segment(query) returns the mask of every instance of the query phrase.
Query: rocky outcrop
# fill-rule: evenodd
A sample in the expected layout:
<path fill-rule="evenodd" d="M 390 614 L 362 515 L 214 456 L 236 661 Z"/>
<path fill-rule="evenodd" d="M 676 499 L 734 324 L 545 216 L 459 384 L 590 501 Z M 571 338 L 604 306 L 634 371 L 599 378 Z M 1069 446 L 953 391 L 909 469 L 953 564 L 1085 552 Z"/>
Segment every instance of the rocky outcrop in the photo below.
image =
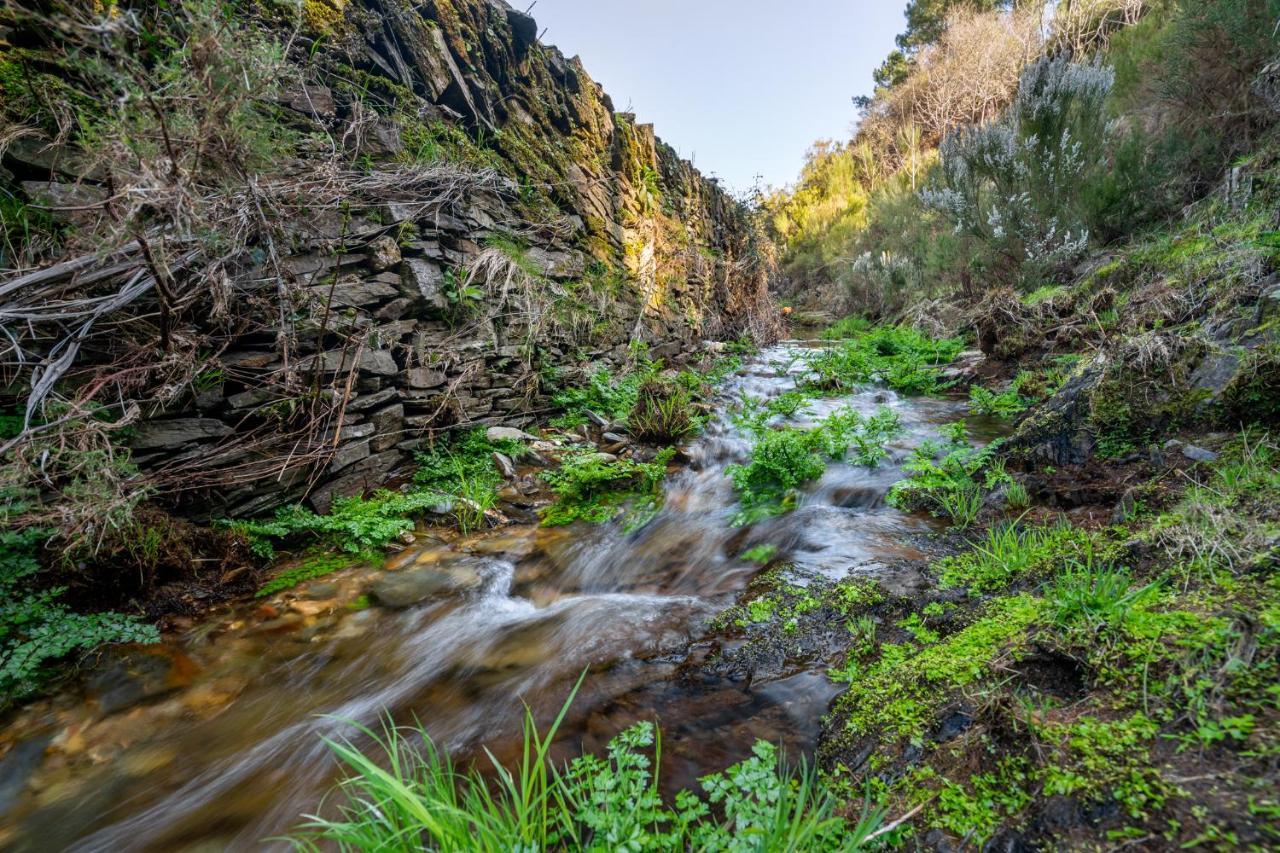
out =
<path fill-rule="evenodd" d="M 548 410 L 550 395 L 595 369 L 623 366 L 637 340 L 671 363 L 701 353 L 704 340 L 771 334 L 767 284 L 773 256 L 746 210 L 630 115 L 621 114 L 576 60 L 538 42 L 536 21 L 499 0 L 304 0 L 302 35 L 292 42 L 298 79 L 278 100 L 280 132 L 341 147 L 338 156 L 286 164 L 290 180 L 354 162 L 362 170 L 343 177 L 354 185 L 340 212 L 277 208 L 273 243 L 246 246 L 256 266 L 225 264 L 231 317 L 195 318 L 187 328 L 162 331 L 152 363 L 199 359 L 185 386 L 129 387 L 137 398 L 112 403 L 131 430 L 132 457 L 158 491 L 200 515 L 248 515 L 303 497 L 323 511 L 335 497 L 371 489 L 408 464 L 416 447 L 435 431 L 463 425 L 525 426 Z M 105 189 L 101 165 L 69 149 L 27 139 L 6 149 L 1 177 L 36 198 L 82 198 Z M 82 376 L 121 354 L 109 341 L 88 342 L 76 353 Z M 133 264 L 137 243 L 83 262 L 86 269 Z M 154 314 L 154 303 L 139 302 L 128 310 Z"/>

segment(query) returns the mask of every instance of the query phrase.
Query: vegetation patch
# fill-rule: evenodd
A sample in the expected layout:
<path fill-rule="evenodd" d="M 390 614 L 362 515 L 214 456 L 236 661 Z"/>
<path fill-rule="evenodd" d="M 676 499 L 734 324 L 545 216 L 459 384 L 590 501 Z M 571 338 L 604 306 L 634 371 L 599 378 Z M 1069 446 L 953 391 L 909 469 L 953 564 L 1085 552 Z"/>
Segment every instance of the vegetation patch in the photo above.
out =
<path fill-rule="evenodd" d="M 881 382 L 896 390 L 909 394 L 933 394 L 943 389 L 944 383 L 940 378 L 938 368 L 951 362 L 965 345 L 961 338 L 932 338 L 917 330 L 906 326 L 879 326 L 859 332 L 850 331 L 851 336 L 809 357 L 808 365 L 814 376 L 806 382 L 806 389 L 821 394 L 843 394 L 872 382 Z"/>
<path fill-rule="evenodd" d="M 557 526 L 579 521 L 601 523 L 614 519 L 625 508 L 627 512 L 626 527 L 634 529 L 648 522 L 661 507 L 663 481 L 675 450 L 668 448 L 660 452 L 653 461 L 644 463 L 629 459 L 620 459 L 596 451 L 575 451 L 565 456 L 557 469 L 543 472 L 541 476 L 557 497 L 557 502 L 543 510 L 542 523 L 546 526 Z"/>
<path fill-rule="evenodd" d="M 882 824 L 884 813 L 865 809 L 859 821 L 846 822 L 837 810 L 838 802 L 808 768 L 790 769 L 773 745 L 757 741 L 751 756 L 725 770 L 700 778 L 701 792 L 683 790 L 671 801 L 659 794 L 658 763 L 661 739 L 653 723 L 640 722 L 612 738 L 603 756 L 583 755 L 561 765 L 548 755 L 567 706 L 543 734 L 526 711 L 521 759 L 510 768 L 493 761 L 492 780 L 477 768 L 459 769 L 422 729 L 384 729 L 368 754 L 345 742 L 328 742 L 347 774 L 337 788 L 337 818 L 311 818 L 292 840 L 303 850 L 332 846 L 345 850 L 392 849 L 403 845 L 405 837 L 434 848 L 462 850 L 525 849 L 665 851 L 672 850 L 736 850 L 748 838 L 752 849 L 775 850 L 847 851 L 861 848 Z"/>

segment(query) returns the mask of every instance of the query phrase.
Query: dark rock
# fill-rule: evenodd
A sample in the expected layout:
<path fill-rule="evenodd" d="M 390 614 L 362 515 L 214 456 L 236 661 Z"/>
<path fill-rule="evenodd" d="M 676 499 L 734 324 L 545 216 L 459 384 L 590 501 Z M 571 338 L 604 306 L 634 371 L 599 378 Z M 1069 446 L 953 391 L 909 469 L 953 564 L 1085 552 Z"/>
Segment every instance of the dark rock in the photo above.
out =
<path fill-rule="evenodd" d="M 496 467 L 500 475 L 506 480 L 514 480 L 518 475 L 517 470 L 512 460 L 504 454 L 499 452 L 494 452 L 492 456 Z"/>
<path fill-rule="evenodd" d="M 337 350 L 307 357 L 300 362 L 299 366 L 304 372 L 318 369 L 326 373 L 334 373 L 352 369 L 355 352 Z M 358 366 L 361 371 L 379 376 L 389 376 L 397 374 L 400 370 L 390 351 L 367 348 L 360 352 Z"/>
<path fill-rule="evenodd" d="M 956 709 L 942 720 L 934 737 L 935 742 L 944 743 L 955 738 L 970 728 L 973 722 L 973 716 L 964 709 Z"/>
<path fill-rule="evenodd" d="M 338 472 L 360 461 L 368 458 L 371 454 L 370 442 L 366 440 L 357 442 L 340 445 L 335 452 L 330 463 L 328 470 L 332 473 Z"/>
<path fill-rule="evenodd" d="M 394 299 L 378 310 L 374 315 L 377 320 L 388 322 L 393 322 L 398 320 L 406 314 L 413 305 L 413 300 L 403 296 Z"/>
<path fill-rule="evenodd" d="M 587 420 L 594 424 L 601 429 L 607 429 L 610 425 L 610 421 L 594 411 L 587 408 L 584 413 Z"/>
<path fill-rule="evenodd" d="M 307 288 L 308 295 L 320 305 L 334 309 L 347 307 L 360 308 L 376 306 L 399 295 L 399 290 L 392 285 L 372 280 L 363 280 L 352 277 L 344 277 L 332 286 L 323 284 Z"/>
<path fill-rule="evenodd" d="M 234 433 L 233 428 L 217 420 L 209 418 L 183 418 L 168 420 L 144 422 L 138 426 L 130 445 L 133 450 L 171 449 L 180 447 L 190 443 L 200 442 L 224 437 Z"/>
<path fill-rule="evenodd" d="M 46 750 L 52 739 L 50 735 L 44 734 L 20 742 L 11 748 L 0 760 L 0 815 L 6 814 L 15 804 L 26 788 L 29 779 L 38 768 L 43 760 Z"/>
<path fill-rule="evenodd" d="M 347 403 L 347 410 L 357 412 L 364 411 L 378 406 L 397 397 L 399 393 L 398 389 L 389 387 L 367 395 L 358 396 Z"/>
<path fill-rule="evenodd" d="M 286 96 L 286 104 L 292 109 L 302 114 L 318 118 L 332 118 L 336 116 L 336 108 L 331 90 L 327 87 L 316 84 L 303 84 L 300 89 Z"/>
<path fill-rule="evenodd" d="M 370 415 L 370 422 L 373 426 L 375 436 L 370 442 L 370 448 L 375 454 L 391 449 L 401 439 L 404 428 L 404 406 L 398 403 L 379 410 Z"/>
<path fill-rule="evenodd" d="M 188 684 L 197 670 L 196 666 L 182 651 L 166 646 L 127 646 L 108 649 L 86 678 L 86 690 L 103 714 L 112 714 L 133 706 L 162 697 Z"/>
<path fill-rule="evenodd" d="M 337 477 L 326 482 L 310 494 L 308 500 L 317 511 L 323 513 L 328 512 L 335 496 L 349 496 L 363 493 L 380 485 L 388 473 L 406 457 L 398 450 L 393 449 L 378 454 L 370 455 L 347 468 Z"/>

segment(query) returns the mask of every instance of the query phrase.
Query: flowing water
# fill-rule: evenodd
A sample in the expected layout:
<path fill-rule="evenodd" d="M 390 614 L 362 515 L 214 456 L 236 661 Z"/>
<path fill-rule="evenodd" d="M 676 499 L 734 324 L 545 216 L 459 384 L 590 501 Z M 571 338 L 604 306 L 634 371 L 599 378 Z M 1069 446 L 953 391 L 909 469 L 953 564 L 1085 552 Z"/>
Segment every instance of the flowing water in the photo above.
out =
<path fill-rule="evenodd" d="M 879 469 L 832 465 L 795 512 L 745 530 L 730 526 L 735 500 L 723 467 L 746 458 L 750 445 L 721 414 L 685 452 L 691 463 L 669 480 L 664 510 L 642 530 L 628 534 L 615 525 L 550 529 L 518 524 L 478 537 L 418 546 L 394 558 L 391 569 L 433 566 L 466 577 L 467 592 L 403 611 L 346 607 L 368 585 L 372 571 L 353 569 L 304 587 L 278 608 L 244 604 L 170 640 L 160 653 L 176 688 L 158 700 L 105 716 L 101 706 L 66 700 L 47 709 L 43 761 L 14 796 L 0 844 L 17 850 L 124 850 L 259 849 L 261 840 L 286 832 L 319 803 L 336 770 L 322 737 L 354 737 L 349 721 L 375 726 L 388 715 L 398 723 L 421 721 L 440 744 L 460 754 L 486 744 L 502 757 L 517 745 L 523 701 L 544 721 L 554 714 L 584 669 L 590 670 L 562 731 L 563 750 L 598 749 L 616 732 L 639 719 L 657 720 L 663 728 L 663 772 L 666 785 L 678 788 L 744 757 L 756 738 L 770 738 L 795 756 L 813 748 L 822 716 L 837 691 L 820 670 L 781 670 L 766 678 L 720 676 L 706 662 L 730 641 L 708 635 L 708 619 L 733 602 L 760 568 L 736 557 L 757 543 L 774 543 L 792 564 L 794 578 L 875 575 L 891 586 L 909 587 L 913 578 L 903 565 L 920 556 L 911 543 L 930 530 L 930 521 L 889 508 L 882 501 L 910 447 L 962 412 L 962 402 L 932 398 L 903 398 L 878 387 L 816 404 L 805 419 L 816 420 L 843 404 L 870 414 L 879 404 L 896 409 L 906 430 Z M 798 342 L 766 350 L 727 385 L 723 407 L 745 394 L 768 397 L 794 388 Z"/>

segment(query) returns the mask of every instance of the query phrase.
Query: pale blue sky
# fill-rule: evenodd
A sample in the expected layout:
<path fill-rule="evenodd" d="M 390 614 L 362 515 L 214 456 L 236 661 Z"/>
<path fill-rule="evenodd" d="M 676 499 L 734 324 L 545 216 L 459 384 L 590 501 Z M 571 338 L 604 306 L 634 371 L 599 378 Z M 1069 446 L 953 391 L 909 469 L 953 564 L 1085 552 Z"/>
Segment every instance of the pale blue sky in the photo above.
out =
<path fill-rule="evenodd" d="M 817 138 L 846 139 L 856 114 L 850 98 L 872 90 L 871 73 L 893 47 L 893 37 L 903 28 L 905 0 L 587 0 L 538 0 L 531 13 L 546 32 L 543 40 L 560 48 L 567 56 L 580 55 L 591 76 L 605 87 L 618 111 L 633 110 L 641 121 L 655 123 L 657 134 L 708 174 L 717 174 L 731 189 L 749 189 L 757 173 L 776 187 L 795 181 L 806 149 Z M 531 0 L 510 0 L 514 6 L 524 9 Z"/>

